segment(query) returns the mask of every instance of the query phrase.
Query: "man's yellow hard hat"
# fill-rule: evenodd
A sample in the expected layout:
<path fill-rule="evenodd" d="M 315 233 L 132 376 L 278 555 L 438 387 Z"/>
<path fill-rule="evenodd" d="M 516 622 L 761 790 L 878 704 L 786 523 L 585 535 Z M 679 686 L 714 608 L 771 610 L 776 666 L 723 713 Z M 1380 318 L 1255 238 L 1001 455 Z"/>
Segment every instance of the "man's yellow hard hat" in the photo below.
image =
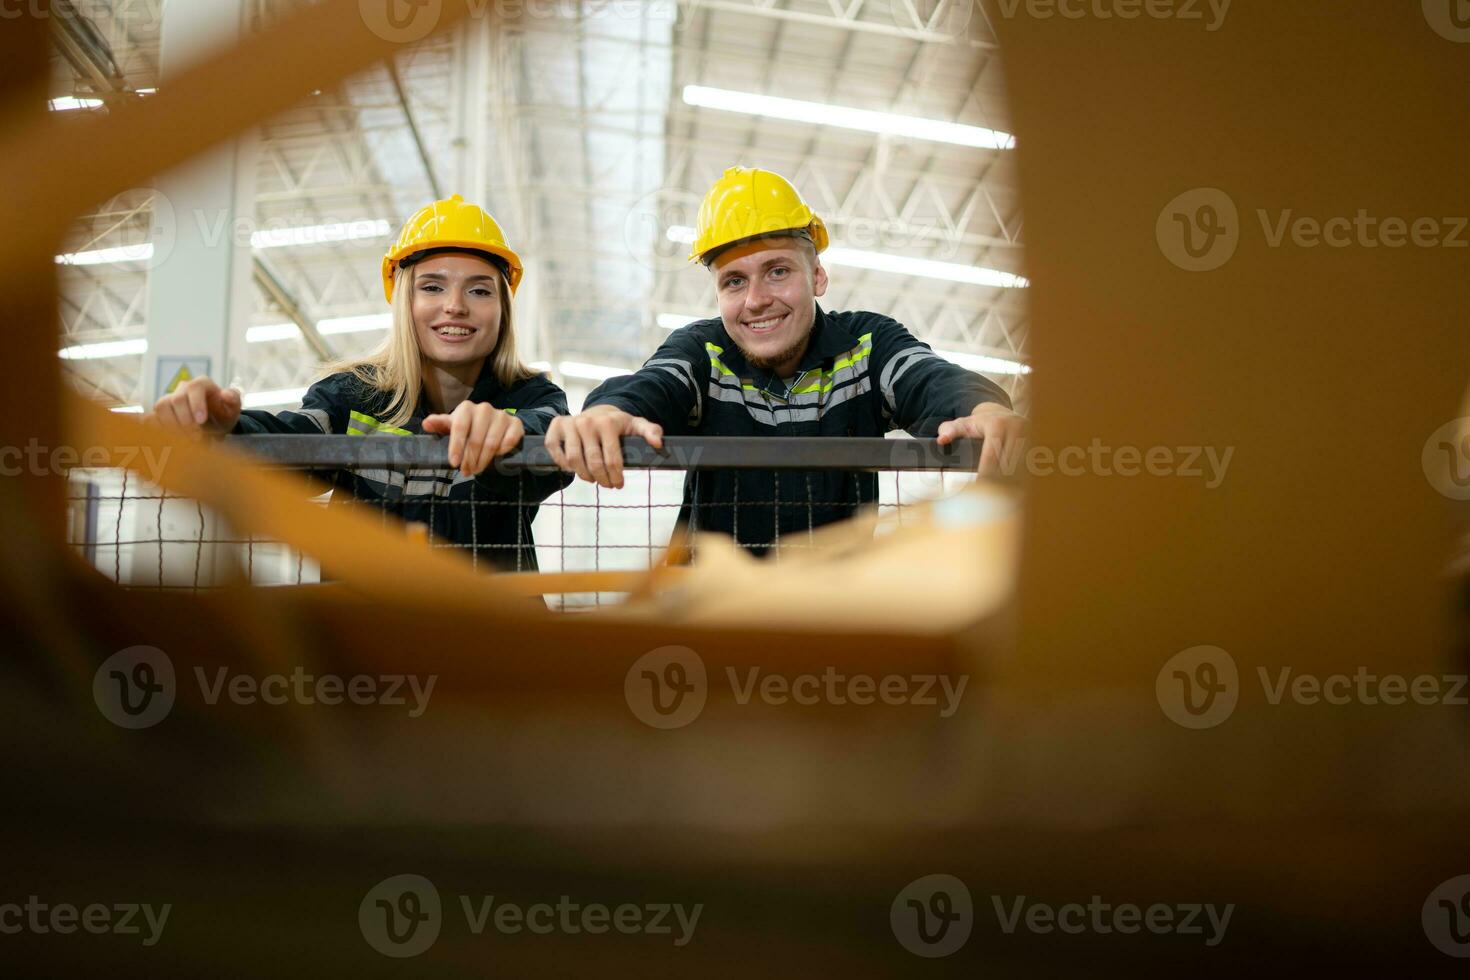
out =
<path fill-rule="evenodd" d="M 501 228 L 489 213 L 476 205 L 465 202 L 460 195 L 456 194 L 447 199 L 433 202 L 410 217 L 383 259 L 382 272 L 385 295 L 391 305 L 394 275 L 398 267 L 407 260 L 411 261 L 430 250 L 465 250 L 486 253 L 504 266 L 512 294 L 516 289 L 523 273 L 523 265 L 519 257 L 507 244 Z"/>
<path fill-rule="evenodd" d="M 706 194 L 699 209 L 695 237 L 689 261 L 709 262 L 719 250 L 743 240 L 759 237 L 779 237 L 782 232 L 806 234 L 820 253 L 828 246 L 829 238 L 826 228 L 790 182 L 775 172 L 753 168 L 733 167 L 726 170 Z"/>

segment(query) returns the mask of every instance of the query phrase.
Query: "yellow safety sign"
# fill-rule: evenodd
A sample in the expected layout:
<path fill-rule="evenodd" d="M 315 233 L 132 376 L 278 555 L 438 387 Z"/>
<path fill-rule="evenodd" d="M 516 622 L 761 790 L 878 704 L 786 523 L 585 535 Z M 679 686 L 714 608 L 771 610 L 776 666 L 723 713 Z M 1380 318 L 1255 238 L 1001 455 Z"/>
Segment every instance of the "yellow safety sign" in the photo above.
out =
<path fill-rule="evenodd" d="M 169 355 L 160 355 L 157 362 L 155 378 L 156 383 L 157 397 L 172 393 L 184 382 L 200 377 L 209 376 L 211 357 L 200 355 L 187 356 Z"/>
<path fill-rule="evenodd" d="M 173 393 L 182 382 L 191 380 L 193 376 L 189 370 L 188 365 L 181 365 L 166 387 L 165 393 Z"/>

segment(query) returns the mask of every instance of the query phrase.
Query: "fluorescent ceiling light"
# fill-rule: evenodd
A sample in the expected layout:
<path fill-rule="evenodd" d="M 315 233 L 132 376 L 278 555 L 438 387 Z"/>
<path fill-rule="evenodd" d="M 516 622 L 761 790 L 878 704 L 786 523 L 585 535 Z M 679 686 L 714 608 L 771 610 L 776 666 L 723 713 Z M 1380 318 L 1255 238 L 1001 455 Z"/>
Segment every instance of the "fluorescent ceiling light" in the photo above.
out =
<path fill-rule="evenodd" d="M 1012 375 L 1022 375 L 1031 373 L 1031 366 L 1018 361 L 993 356 L 942 350 L 935 350 L 936 354 L 956 364 L 969 370 L 982 373 Z"/>
<path fill-rule="evenodd" d="M 832 246 L 821 255 L 823 263 L 834 266 L 844 266 L 1002 288 L 1025 288 L 1030 284 L 1024 277 L 990 268 Z"/>
<path fill-rule="evenodd" d="M 382 313 L 331 318 L 320 320 L 317 325 L 319 332 L 326 334 L 337 334 L 367 331 L 390 328 L 392 321 L 392 313 Z"/>
<path fill-rule="evenodd" d="M 323 319 L 316 323 L 318 332 L 324 335 L 369 331 L 390 328 L 392 320 L 390 313 L 374 314 Z M 252 343 L 299 339 L 300 331 L 294 322 L 261 325 L 247 328 L 245 341 Z"/>
<path fill-rule="evenodd" d="M 255 408 L 285 405 L 299 405 L 308 388 L 299 388 L 267 390 L 242 394 L 242 408 Z"/>
<path fill-rule="evenodd" d="M 153 244 L 146 242 L 138 244 L 72 253 L 65 253 L 55 256 L 55 262 L 59 264 L 80 266 L 138 261 L 147 261 L 153 257 Z"/>
<path fill-rule="evenodd" d="M 388 235 L 392 229 L 385 219 L 366 219 L 357 221 L 257 231 L 251 235 L 252 247 L 260 249 L 288 246 L 311 245 L 376 238 Z"/>
<path fill-rule="evenodd" d="M 68 111 L 101 107 L 104 103 L 103 99 L 67 96 L 48 100 L 49 111 Z M 157 88 L 149 87 L 134 90 L 134 94 L 141 96 L 156 94 Z"/>
<path fill-rule="evenodd" d="M 110 411 L 114 413 L 142 413 L 144 408 L 140 405 L 128 405 L 112 407 Z"/>
<path fill-rule="evenodd" d="M 695 85 L 686 85 L 683 89 L 683 101 L 688 105 L 843 128 L 989 149 L 1012 149 L 1015 145 L 1015 137 L 1007 133 L 982 127 L 898 114 L 860 109 Z"/>
<path fill-rule="evenodd" d="M 835 246 L 831 246 L 822 253 L 821 260 L 825 265 L 850 267 L 1003 288 L 1027 288 L 1030 282 L 1021 276 L 995 269 Z M 674 225 L 668 228 L 665 234 L 670 241 L 687 244 L 693 242 L 695 233 L 691 226 Z"/>
<path fill-rule="evenodd" d="M 143 354 L 148 348 L 146 337 L 133 339 L 78 345 L 62 348 L 58 353 L 62 359 L 76 360 L 109 358 Z M 391 313 L 332 318 L 319 321 L 317 327 L 321 334 L 337 334 L 385 329 L 391 325 Z M 296 339 L 300 338 L 300 331 L 294 323 L 278 323 L 247 328 L 246 341 L 252 343 Z"/>
<path fill-rule="evenodd" d="M 699 320 L 708 319 L 708 315 L 698 314 L 672 313 L 657 314 L 656 321 L 658 327 L 668 330 L 675 330 Z"/>
<path fill-rule="evenodd" d="M 49 110 L 54 111 L 67 111 L 99 107 L 103 105 L 103 99 L 81 98 L 66 96 L 49 100 Z"/>
<path fill-rule="evenodd" d="M 62 359 L 81 360 L 119 357 L 146 353 L 148 347 L 146 338 L 131 339 L 78 345 L 62 348 L 58 353 Z"/>
<path fill-rule="evenodd" d="M 389 223 L 382 219 L 367 219 L 359 221 L 258 231 L 251 235 L 252 248 L 265 249 L 280 247 L 316 245 L 376 238 L 388 235 L 391 230 Z M 75 265 L 92 265 L 151 260 L 153 253 L 153 244 L 148 241 L 132 245 L 62 254 L 55 257 L 56 264 Z"/>
<path fill-rule="evenodd" d="M 631 373 L 628 369 L 571 361 L 561 361 L 558 368 L 560 373 L 565 376 L 591 380 L 601 381 Z"/>
<path fill-rule="evenodd" d="M 245 340 L 249 343 L 257 343 L 299 339 L 300 331 L 296 324 L 287 322 L 263 325 L 247 328 Z"/>

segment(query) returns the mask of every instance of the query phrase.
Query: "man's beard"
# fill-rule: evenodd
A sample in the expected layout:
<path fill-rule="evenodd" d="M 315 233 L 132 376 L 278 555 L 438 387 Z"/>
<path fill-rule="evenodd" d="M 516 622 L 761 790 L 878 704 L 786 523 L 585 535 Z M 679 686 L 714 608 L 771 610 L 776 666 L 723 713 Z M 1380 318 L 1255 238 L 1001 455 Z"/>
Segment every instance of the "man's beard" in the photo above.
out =
<path fill-rule="evenodd" d="M 736 340 L 736 345 L 740 350 L 748 364 L 760 370 L 772 370 L 779 366 L 796 359 L 803 353 L 811 337 L 811 332 L 809 328 L 806 333 L 792 342 L 788 347 L 778 351 L 774 354 L 764 356 L 758 355 L 747 349 Z"/>

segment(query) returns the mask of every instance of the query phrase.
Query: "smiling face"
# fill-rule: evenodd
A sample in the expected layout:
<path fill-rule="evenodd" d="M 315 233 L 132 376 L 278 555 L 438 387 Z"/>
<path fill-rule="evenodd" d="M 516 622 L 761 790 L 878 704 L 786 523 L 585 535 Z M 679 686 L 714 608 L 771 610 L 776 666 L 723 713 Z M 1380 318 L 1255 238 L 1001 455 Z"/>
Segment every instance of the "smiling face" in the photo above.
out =
<path fill-rule="evenodd" d="M 793 374 L 806 348 L 815 318 L 815 299 L 825 293 L 828 278 L 809 242 L 793 238 L 761 239 L 733 247 L 717 256 L 710 266 L 715 277 L 720 313 L 727 333 L 754 367 L 771 370 L 783 377 Z"/>
<path fill-rule="evenodd" d="M 487 259 L 467 253 L 445 253 L 428 256 L 413 267 L 412 315 L 420 352 L 427 362 L 443 366 L 471 366 L 482 361 L 494 351 L 499 335 L 502 318 L 500 270 Z"/>

